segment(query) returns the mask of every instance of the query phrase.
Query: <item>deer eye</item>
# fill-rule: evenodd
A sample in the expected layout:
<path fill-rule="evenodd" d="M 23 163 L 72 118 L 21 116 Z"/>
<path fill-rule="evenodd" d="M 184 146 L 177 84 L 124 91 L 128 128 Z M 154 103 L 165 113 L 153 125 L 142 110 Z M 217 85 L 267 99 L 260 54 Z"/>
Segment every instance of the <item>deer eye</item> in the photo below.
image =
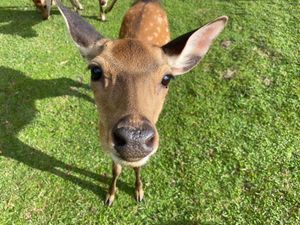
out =
<path fill-rule="evenodd" d="M 167 87 L 169 83 L 171 80 L 172 79 L 174 79 L 174 76 L 170 74 L 166 74 L 168 75 L 164 75 L 163 80 L 162 78 L 161 84 L 166 87 Z"/>
<path fill-rule="evenodd" d="M 103 71 L 101 67 L 97 66 L 93 66 L 92 68 L 91 66 L 91 80 L 94 81 L 98 81 L 102 78 L 103 74 Z"/>

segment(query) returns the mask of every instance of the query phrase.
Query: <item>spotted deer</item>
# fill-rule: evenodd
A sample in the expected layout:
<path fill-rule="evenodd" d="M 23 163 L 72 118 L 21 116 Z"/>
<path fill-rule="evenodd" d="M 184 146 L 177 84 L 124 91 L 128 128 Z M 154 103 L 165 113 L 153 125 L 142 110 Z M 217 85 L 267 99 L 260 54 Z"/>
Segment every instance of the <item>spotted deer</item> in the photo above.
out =
<path fill-rule="evenodd" d="M 57 0 L 59 9 L 64 18 L 70 34 L 81 54 L 87 61 L 91 74 L 91 85 L 100 117 L 99 122 L 100 138 L 103 150 L 111 156 L 113 163 L 112 169 L 113 177 L 105 202 L 107 205 L 111 205 L 115 198 L 116 190 L 116 183 L 123 166 L 133 167 L 136 176 L 135 187 L 135 196 L 137 201 L 142 201 L 144 194 L 141 178 L 141 168 L 157 150 L 159 145 L 159 135 L 155 125 L 163 106 L 168 90 L 169 82 L 176 76 L 186 73 L 195 67 L 207 52 L 213 41 L 222 31 L 228 20 L 227 16 L 222 16 L 200 28 L 196 29 L 170 41 L 170 32 L 166 13 L 158 0 L 142 0 L 135 2 L 125 15 L 120 31 L 119 39 L 113 40 L 106 38 L 96 31 L 91 25 L 78 15 L 65 7 Z"/>

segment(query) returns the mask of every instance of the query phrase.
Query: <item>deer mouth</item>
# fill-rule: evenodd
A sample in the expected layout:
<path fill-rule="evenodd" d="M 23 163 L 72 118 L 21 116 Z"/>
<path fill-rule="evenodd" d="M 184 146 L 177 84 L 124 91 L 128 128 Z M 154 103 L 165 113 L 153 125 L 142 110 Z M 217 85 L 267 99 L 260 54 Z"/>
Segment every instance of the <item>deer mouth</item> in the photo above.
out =
<path fill-rule="evenodd" d="M 133 154 L 129 156 L 127 155 L 129 154 L 119 154 L 121 153 L 117 151 L 113 145 L 111 148 L 110 155 L 112 159 L 114 162 L 125 166 L 136 167 L 142 166 L 145 165 L 150 158 L 151 156 L 155 154 L 158 148 L 158 146 L 156 147 L 150 152 L 146 155 L 147 154 L 137 155 Z"/>
<path fill-rule="evenodd" d="M 114 162 L 119 164 L 127 166 L 136 167 L 142 166 L 146 164 L 152 154 L 149 155 L 143 158 L 130 158 L 124 159 L 116 154 L 112 153 L 111 152 L 111 156 Z"/>

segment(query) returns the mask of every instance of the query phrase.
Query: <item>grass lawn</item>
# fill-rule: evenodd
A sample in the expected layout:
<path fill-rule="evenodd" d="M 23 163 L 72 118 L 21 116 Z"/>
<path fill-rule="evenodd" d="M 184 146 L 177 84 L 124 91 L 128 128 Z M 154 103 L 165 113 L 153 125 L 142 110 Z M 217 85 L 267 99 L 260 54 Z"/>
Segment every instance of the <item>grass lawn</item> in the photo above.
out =
<path fill-rule="evenodd" d="M 67 32 L 63 19 L 55 8 L 49 21 L 42 21 L 30 0 L 1 0 L 0 7 L 0 224 L 213 224 L 300 224 L 300 4 L 299 0 L 289 1 L 279 0 L 246 1 L 230 0 L 166 0 L 162 1 L 168 13 L 173 38 L 200 26 L 221 15 L 228 15 L 231 21 L 197 69 L 176 79 L 171 85 L 169 94 L 158 124 L 161 139 L 159 151 L 142 170 L 142 176 L 145 187 L 145 201 L 139 204 L 134 201 L 134 172 L 126 167 L 119 180 L 117 199 L 110 209 L 103 204 L 111 177 L 111 160 L 100 150 L 98 137 L 97 114 L 89 84 L 90 75 L 85 63 L 74 46 Z M 123 15 L 132 1 L 119 1 L 108 17 L 108 23 L 97 22 L 98 9 L 97 0 L 81 0 L 86 9 L 81 14 L 106 36 L 116 38 Z"/>

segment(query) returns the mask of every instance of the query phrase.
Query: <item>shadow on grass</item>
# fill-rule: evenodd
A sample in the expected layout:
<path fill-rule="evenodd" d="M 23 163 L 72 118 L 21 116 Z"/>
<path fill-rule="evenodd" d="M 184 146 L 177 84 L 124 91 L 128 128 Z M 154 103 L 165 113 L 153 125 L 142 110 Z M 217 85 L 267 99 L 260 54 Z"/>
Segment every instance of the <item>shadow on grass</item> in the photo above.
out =
<path fill-rule="evenodd" d="M 205 222 L 193 220 L 183 220 L 179 219 L 177 220 L 173 220 L 165 222 L 164 222 L 160 225 L 214 225 L 217 223 L 213 222 Z"/>
<path fill-rule="evenodd" d="M 91 98 L 77 91 L 76 88 L 88 88 L 87 85 L 65 78 L 54 79 L 50 80 L 34 80 L 26 76 L 21 72 L 2 66 L 0 69 L 0 150 L 0 156 L 13 159 L 17 161 L 25 164 L 30 167 L 56 175 L 94 193 L 103 199 L 107 191 L 92 182 L 79 178 L 70 174 L 70 172 L 85 176 L 106 184 L 110 182 L 109 178 L 94 173 L 65 163 L 51 156 L 20 141 L 17 137 L 18 132 L 33 120 L 37 111 L 35 104 L 35 100 L 46 98 L 60 96 L 75 96 L 93 102 Z M 128 193 L 133 192 L 126 183 L 119 181 L 120 189 Z"/>
<path fill-rule="evenodd" d="M 177 219 L 179 220 L 174 220 L 165 222 L 160 225 L 212 225 L 216 223 L 204 222 L 199 222 L 195 221 L 185 220 Z"/>
<path fill-rule="evenodd" d="M 95 20 L 99 22 L 100 21 L 98 16 L 94 15 L 90 16 L 91 15 L 87 15 L 81 14 L 82 17 L 86 19 L 90 19 Z M 102 21 L 102 23 L 110 22 L 108 20 L 106 21 Z"/>
<path fill-rule="evenodd" d="M 36 31 L 33 28 L 33 26 L 43 21 L 41 17 L 40 12 L 36 10 L 29 10 L 21 9 L 18 7 L 0 7 L 0 34 L 16 35 L 20 36 L 24 38 L 29 38 L 38 36 Z M 54 14 L 58 14 L 58 12 L 54 12 Z"/>

